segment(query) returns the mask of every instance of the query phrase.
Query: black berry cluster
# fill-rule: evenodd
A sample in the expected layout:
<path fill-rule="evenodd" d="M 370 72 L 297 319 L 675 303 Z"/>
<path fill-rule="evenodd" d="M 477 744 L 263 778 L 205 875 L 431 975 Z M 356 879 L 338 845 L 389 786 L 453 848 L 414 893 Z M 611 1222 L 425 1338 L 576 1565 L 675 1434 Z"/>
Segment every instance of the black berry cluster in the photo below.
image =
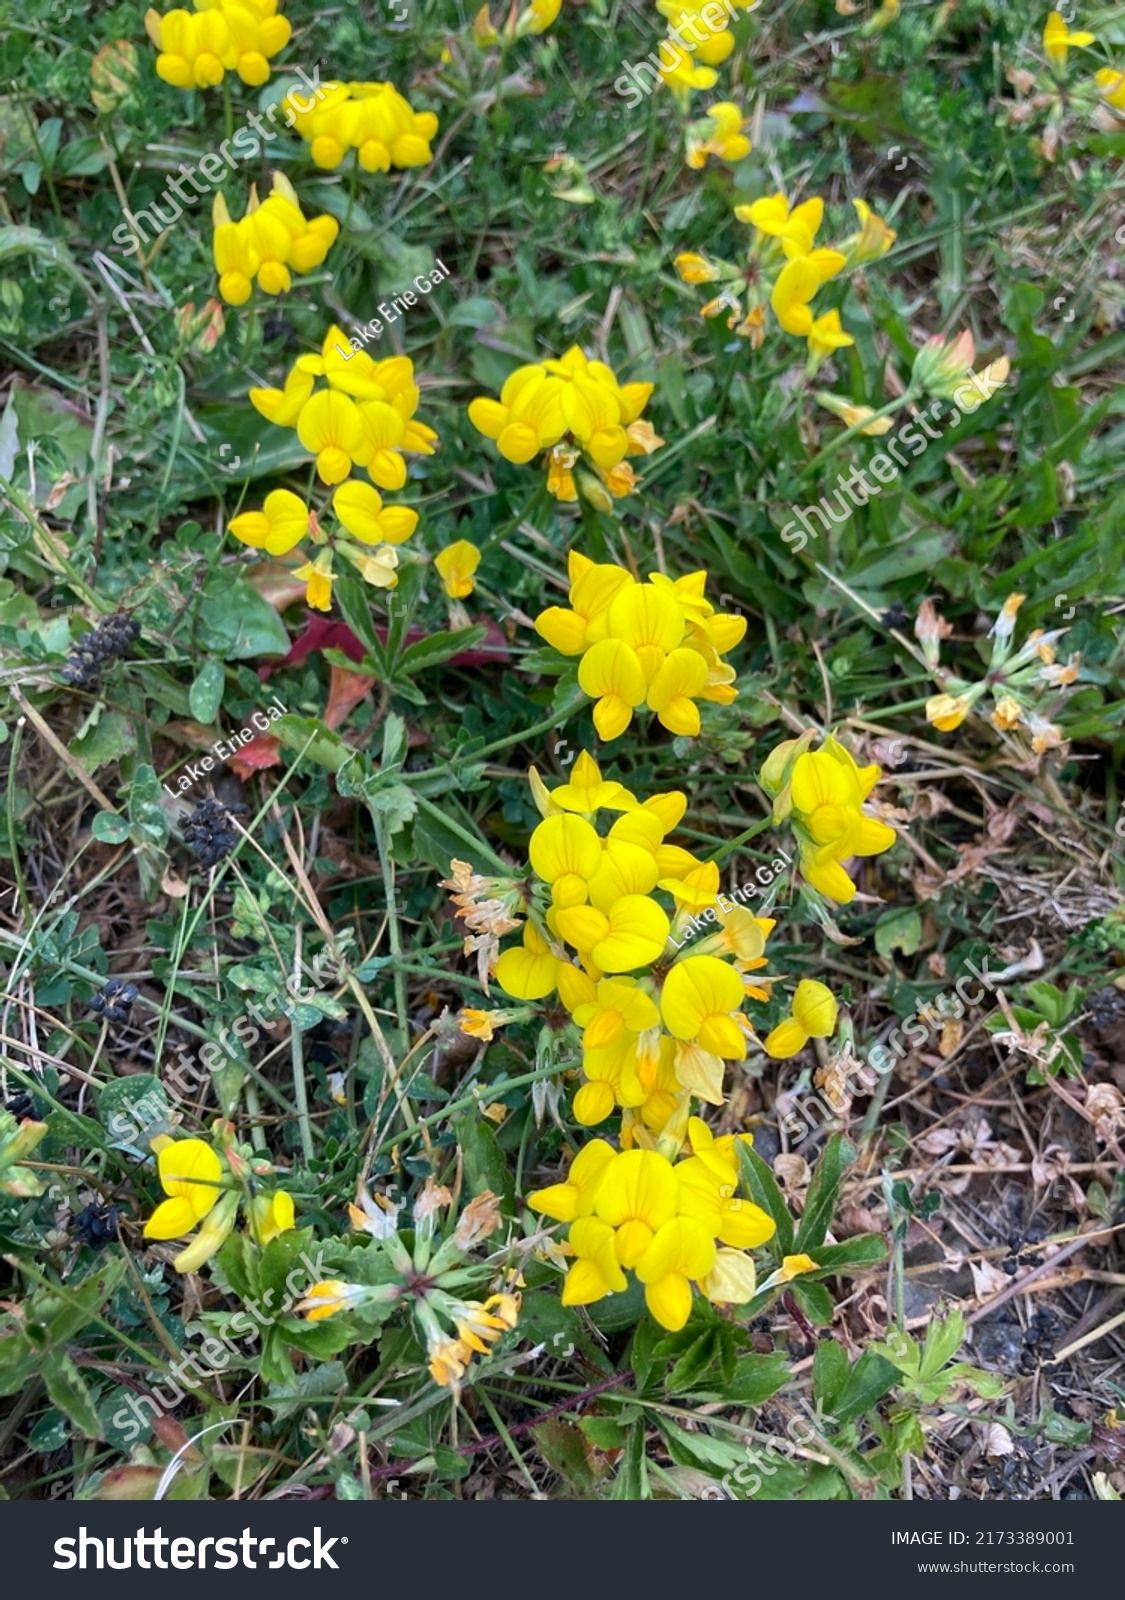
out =
<path fill-rule="evenodd" d="M 110 978 L 103 988 L 92 996 L 88 1003 L 90 1009 L 99 1014 L 104 1014 L 107 1021 L 115 1023 L 127 1022 L 132 1005 L 139 995 L 136 987 L 118 978 Z"/>
<path fill-rule="evenodd" d="M 1042 1253 L 1027 1253 L 1043 1242 L 1046 1235 L 1046 1228 L 1040 1224 L 1034 1224 L 1022 1232 L 1015 1232 L 1009 1235 L 1007 1241 L 1010 1255 L 1002 1261 L 1002 1269 L 1009 1276 L 1015 1276 L 1021 1266 L 1026 1267 L 1042 1265 L 1045 1259 Z"/>
<path fill-rule="evenodd" d="M 1002 1462 L 990 1467 L 984 1480 L 992 1494 L 1007 1499 L 1017 1500 L 1031 1498 L 1040 1487 L 1044 1475 L 1051 1465 L 1051 1451 L 1047 1448 L 1033 1449 L 1031 1440 L 1015 1439 L 1013 1453 L 1004 1457 Z"/>
<path fill-rule="evenodd" d="M 1047 1307 L 1036 1312 L 1031 1316 L 1025 1335 L 1019 1362 L 1019 1371 L 1025 1375 L 1032 1375 L 1042 1363 L 1052 1361 L 1063 1327 L 1062 1320 L 1057 1313 Z"/>
<path fill-rule="evenodd" d="M 72 1230 L 76 1238 L 97 1252 L 117 1237 L 117 1222 L 120 1211 L 119 1206 L 91 1203 L 73 1217 Z"/>
<path fill-rule="evenodd" d="M 119 611 L 100 622 L 93 630 L 83 633 L 73 648 L 61 673 L 62 678 L 73 686 L 83 688 L 89 687 L 98 681 L 108 665 L 127 652 L 140 633 L 140 624 L 123 611 Z"/>
<path fill-rule="evenodd" d="M 228 855 L 238 842 L 238 834 L 231 824 L 231 815 L 246 811 L 244 806 L 225 806 L 213 798 L 209 797 L 198 802 L 183 826 L 183 837 L 199 864 L 206 868 L 211 868 Z"/>

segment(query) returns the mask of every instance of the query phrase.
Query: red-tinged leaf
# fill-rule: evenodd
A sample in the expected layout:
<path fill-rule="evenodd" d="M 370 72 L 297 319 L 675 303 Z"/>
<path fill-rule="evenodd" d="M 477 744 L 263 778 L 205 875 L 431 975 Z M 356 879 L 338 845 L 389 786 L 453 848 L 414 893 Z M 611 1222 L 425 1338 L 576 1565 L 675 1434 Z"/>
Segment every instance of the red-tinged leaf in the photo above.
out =
<path fill-rule="evenodd" d="M 329 728 L 336 729 L 344 722 L 350 713 L 370 692 L 377 680 L 371 676 L 350 672 L 333 664 L 331 668 L 329 696 L 323 715 L 323 720 Z"/>
<path fill-rule="evenodd" d="M 257 670 L 264 681 L 278 669 L 303 666 L 309 654 L 335 648 L 353 661 L 361 661 L 365 652 L 362 644 L 346 624 L 309 610 L 305 630 L 294 641 L 288 656 L 264 663 Z M 504 664 L 510 660 L 508 641 L 499 626 L 492 619 L 475 619 L 486 628 L 486 636 L 479 646 L 458 653 L 449 660 L 447 666 L 469 668 L 493 663 Z M 404 641 L 408 645 L 418 643 L 429 637 L 425 629 L 411 626 Z M 377 625 L 375 631 L 381 642 L 386 643 L 387 629 Z"/>
<path fill-rule="evenodd" d="M 257 737 L 241 747 L 238 754 L 227 757 L 227 765 L 245 782 L 256 771 L 268 769 L 282 764 L 280 743 L 276 736 L 268 733 Z"/>
<path fill-rule="evenodd" d="M 164 1469 L 158 1466 L 127 1465 L 108 1469 L 89 1498 L 101 1501 L 152 1501 Z"/>
<path fill-rule="evenodd" d="M 255 591 L 280 613 L 305 595 L 307 591 L 306 581 L 295 577 L 293 567 L 277 562 L 267 561 L 261 563 L 248 574 L 246 580 Z M 299 564 L 295 559 L 294 566 Z"/>

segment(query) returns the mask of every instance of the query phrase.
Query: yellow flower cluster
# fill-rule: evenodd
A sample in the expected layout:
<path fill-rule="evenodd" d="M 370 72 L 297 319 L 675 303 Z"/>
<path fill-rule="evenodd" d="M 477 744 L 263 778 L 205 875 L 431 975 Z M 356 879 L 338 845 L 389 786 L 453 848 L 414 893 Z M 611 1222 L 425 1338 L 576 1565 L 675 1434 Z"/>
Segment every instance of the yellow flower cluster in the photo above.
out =
<path fill-rule="evenodd" d="M 254 406 L 270 423 L 296 429 L 302 446 L 316 457 L 318 474 L 326 485 L 342 484 L 354 466 L 362 466 L 380 489 L 398 490 L 406 483 L 405 453 L 433 454 L 437 433 L 413 418 L 420 400 L 411 361 L 403 355 L 377 362 L 363 350 L 352 351 L 347 335 L 335 325 L 329 329 L 319 355 L 309 354 L 299 357 L 287 377 L 284 388 L 255 388 L 248 395 Z M 317 389 L 317 378 L 324 378 L 327 387 Z"/>
<path fill-rule="evenodd" d="M 776 1231 L 773 1219 L 754 1203 L 734 1197 L 739 1179 L 735 1136 L 716 1138 L 700 1118 L 688 1121 L 689 1155 L 676 1163 L 661 1151 L 640 1149 L 617 1152 L 604 1140 L 593 1140 L 575 1157 L 565 1181 L 531 1194 L 528 1203 L 536 1211 L 570 1225 L 566 1252 L 575 1258 L 567 1273 L 561 1301 L 565 1305 L 587 1305 L 627 1288 L 629 1270 L 644 1285 L 645 1302 L 654 1319 L 672 1332 L 684 1327 L 691 1312 L 694 1286 L 714 1304 L 744 1305 L 753 1299 L 758 1289 L 753 1258 L 744 1252 L 768 1241 Z M 817 1266 L 808 1257 L 790 1257 L 775 1278 L 786 1281 Z"/>
<path fill-rule="evenodd" d="M 866 815 L 862 808 L 882 772 L 876 764 L 859 769 L 849 751 L 834 738 L 827 737 L 818 751 L 808 748 L 817 736 L 812 729 L 796 739 L 783 742 L 771 754 L 760 773 L 761 786 L 774 801 L 773 818 L 775 824 L 790 818 L 800 845 L 800 872 L 812 888 L 842 904 L 852 901 L 857 888 L 841 863 L 852 857 L 874 856 L 891 848 L 897 834 L 888 824 Z M 806 1026 L 805 1033 L 815 1036 L 816 1030 Z"/>
<path fill-rule="evenodd" d="M 174 1269 L 182 1273 L 194 1272 L 217 1252 L 233 1228 L 244 1184 L 273 1170 L 269 1163 L 235 1145 L 231 1123 L 216 1122 L 214 1129 L 222 1153 L 200 1138 L 175 1141 L 163 1134 L 150 1142 L 157 1155 L 157 1171 L 166 1197 L 145 1224 L 144 1237 L 160 1241 L 184 1237 L 199 1229 L 191 1243 L 174 1259 Z M 247 1203 L 251 1230 L 257 1242 L 263 1245 L 294 1227 L 294 1200 L 280 1189 L 269 1195 L 257 1194 Z"/>
<path fill-rule="evenodd" d="M 294 127 L 310 146 L 313 162 L 322 169 L 338 168 L 349 150 L 356 150 L 359 166 L 369 172 L 387 172 L 393 167 L 402 169 L 426 165 L 433 159 L 430 143 L 438 129 L 438 117 L 432 112 L 416 112 L 390 82 L 330 82 L 323 85 L 320 99 L 295 112 Z"/>
<path fill-rule="evenodd" d="M 306 220 L 291 182 L 280 172 L 273 173 L 271 191 L 264 202 L 259 201 L 256 185 L 252 187 L 246 214 L 237 222 L 232 221 L 224 195 L 220 191 L 213 201 L 213 251 L 221 298 L 229 305 L 243 305 L 251 296 L 255 279 L 264 293 L 275 295 L 289 291 L 292 282 L 290 270 L 304 275 L 323 263 L 340 230 L 338 222 L 326 214 Z"/>
<path fill-rule="evenodd" d="M 536 880 L 532 919 L 524 923 L 520 945 L 505 950 L 496 961 L 496 980 L 509 996 L 537 1002 L 555 994 L 581 1033 L 584 1084 L 574 1099 L 574 1116 L 584 1126 L 595 1126 L 622 1107 L 624 1137 L 644 1141 L 662 1132 L 690 1095 L 721 1106 L 725 1061 L 743 1060 L 752 1029 L 741 1008 L 748 997 L 767 1001 L 768 991 L 746 976 L 765 966 L 764 943 L 774 924 L 721 897 L 718 867 L 667 841 L 686 813 L 687 796 L 676 790 L 641 801 L 620 783 L 604 779 L 592 756 L 582 752 L 567 783 L 549 792 L 532 768 L 532 790 L 543 819 L 530 837 L 529 860 Z M 620 813 L 603 836 L 595 825 L 600 811 Z M 657 889 L 670 899 L 670 912 L 655 898 Z M 703 938 L 690 937 L 706 924 L 715 928 Z"/>
<path fill-rule="evenodd" d="M 635 582 L 627 571 L 614 565 L 596 564 L 573 550 L 568 559 L 570 609 L 552 606 L 536 617 L 536 632 L 565 656 L 581 656 L 577 679 L 584 692 L 596 701 L 593 717 L 599 736 L 609 741 L 629 728 L 635 710 L 644 705 L 656 713 L 661 724 L 674 734 L 694 736 L 700 731 L 699 699 L 727 705 L 737 697 L 734 670 L 720 659 L 744 637 L 745 618 L 718 612 L 704 596 L 707 574 L 702 570 L 674 581 L 654 572 L 647 583 Z"/>
<path fill-rule="evenodd" d="M 521 465 L 547 450 L 547 490 L 558 500 L 575 501 L 580 487 L 591 503 L 608 510 L 611 498 L 632 494 L 639 482 L 625 457 L 651 453 L 664 442 L 641 416 L 654 387 L 648 383 L 619 383 L 613 369 L 601 361 L 590 360 L 576 344 L 560 358 L 518 368 L 504 383 L 499 400 L 479 396 L 469 404 L 469 418 L 479 432 L 496 443 L 502 457 Z M 574 470 L 584 456 L 598 479 L 580 473 L 577 483 Z"/>
<path fill-rule="evenodd" d="M 940 645 L 951 629 L 930 601 L 923 602 L 914 628 L 929 670 L 944 688 L 927 702 L 926 719 L 941 732 L 951 732 L 961 725 L 980 700 L 989 695 L 993 702 L 989 721 L 998 732 L 1025 732 L 1035 756 L 1064 746 L 1063 730 L 1044 713 L 1056 709 L 1045 704 L 1047 696 L 1062 698 L 1062 694 L 1078 681 L 1082 657 L 1075 652 L 1065 664 L 1058 662 L 1054 643 L 1068 630 L 1032 630 L 1022 647 L 1013 653 L 1016 618 L 1025 596 L 1016 592 L 1007 598 L 990 633 L 994 644 L 985 677 L 971 683 L 940 669 Z"/>
<path fill-rule="evenodd" d="M 658 61 L 660 78 L 682 104 L 686 105 L 692 91 L 713 88 L 719 76 L 713 69 L 727 60 L 734 50 L 735 41 L 729 25 L 738 10 L 752 10 L 760 0 L 671 0 L 656 0 L 656 8 L 670 24 L 668 35 L 662 40 L 654 58 Z"/>
<path fill-rule="evenodd" d="M 674 261 L 681 279 L 689 284 L 722 283 L 721 291 L 702 308 L 701 315 L 709 318 L 728 312 L 728 326 L 758 349 L 765 339 L 768 307 L 785 333 L 807 340 L 810 375 L 836 350 L 855 343 L 843 328 L 836 308 L 815 316 L 811 305 L 819 289 L 848 268 L 879 259 L 893 244 L 897 234 L 861 199 L 853 200 L 860 228 L 834 248 L 817 245 L 816 240 L 823 218 L 824 202 L 816 197 L 792 208 L 785 194 L 779 193 L 735 208 L 735 217 L 754 229 L 746 263 L 739 265 L 711 259 L 697 252 L 683 252 Z"/>
<path fill-rule="evenodd" d="M 398 546 L 408 539 L 418 525 L 418 513 L 407 507 L 386 506 L 376 490 L 359 480 L 350 480 L 335 490 L 331 506 L 340 525 L 359 544 L 353 544 L 337 531 L 328 531 L 303 499 L 289 490 L 275 490 L 266 496 L 262 509 L 242 513 L 231 521 L 229 531 L 238 541 L 278 558 L 289 553 L 308 536 L 319 552 L 295 570 L 295 576 L 307 581 L 306 602 L 315 609 L 330 611 L 333 578 L 333 552 L 338 552 L 354 566 L 369 585 L 388 590 L 398 586 Z"/>
<path fill-rule="evenodd" d="M 270 75 L 269 61 L 290 41 L 291 24 L 278 13 L 278 0 L 194 0 L 195 13 L 177 8 L 162 16 L 153 8 L 145 14 L 146 32 L 159 51 L 155 70 L 165 82 L 182 89 L 214 87 L 222 82 L 226 71 L 235 71 L 245 84 L 257 87 L 266 83 Z"/>

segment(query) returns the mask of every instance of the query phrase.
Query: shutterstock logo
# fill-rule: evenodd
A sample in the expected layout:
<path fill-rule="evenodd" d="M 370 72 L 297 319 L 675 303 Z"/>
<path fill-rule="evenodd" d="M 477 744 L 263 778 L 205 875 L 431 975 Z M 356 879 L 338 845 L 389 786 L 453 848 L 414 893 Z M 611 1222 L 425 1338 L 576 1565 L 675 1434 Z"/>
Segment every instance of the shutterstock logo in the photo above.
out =
<path fill-rule="evenodd" d="M 312 1540 L 300 1535 L 280 1544 L 272 1537 L 258 1538 L 246 1527 L 238 1537 L 169 1537 L 159 1527 L 150 1535 L 143 1527 L 133 1534 L 118 1538 L 90 1536 L 83 1525 L 76 1536 L 56 1539 L 54 1569 L 129 1569 L 135 1552 L 137 1567 L 186 1570 L 229 1570 L 239 1567 L 256 1570 L 260 1565 L 270 1569 L 319 1570 L 324 1567 L 340 1570 L 330 1552 L 333 1546 L 348 1544 L 346 1535 L 323 1540 L 321 1527 L 314 1527 Z M 269 1561 L 264 1559 L 271 1546 L 276 1552 Z"/>

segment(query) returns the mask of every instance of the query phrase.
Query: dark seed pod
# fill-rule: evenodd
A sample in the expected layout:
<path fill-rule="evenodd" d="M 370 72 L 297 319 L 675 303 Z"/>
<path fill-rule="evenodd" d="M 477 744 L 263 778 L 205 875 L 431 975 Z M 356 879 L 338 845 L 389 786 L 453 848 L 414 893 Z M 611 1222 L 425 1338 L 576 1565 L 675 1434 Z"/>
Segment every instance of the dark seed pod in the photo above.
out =
<path fill-rule="evenodd" d="M 140 633 L 140 624 L 122 610 L 100 621 L 96 628 L 82 634 L 70 654 L 60 674 L 63 680 L 75 687 L 89 687 L 97 682 L 106 668 L 127 652 Z"/>

